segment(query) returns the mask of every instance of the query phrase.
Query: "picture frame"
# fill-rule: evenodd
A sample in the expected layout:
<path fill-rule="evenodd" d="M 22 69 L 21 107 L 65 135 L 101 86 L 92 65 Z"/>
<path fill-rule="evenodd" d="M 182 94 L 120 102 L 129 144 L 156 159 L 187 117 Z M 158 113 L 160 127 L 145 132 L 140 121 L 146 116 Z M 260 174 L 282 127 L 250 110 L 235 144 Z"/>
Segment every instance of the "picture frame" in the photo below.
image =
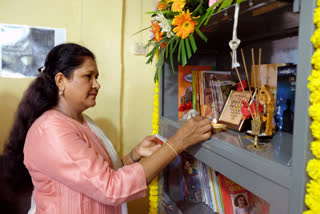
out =
<path fill-rule="evenodd" d="M 231 91 L 224 105 L 219 118 L 218 123 L 226 124 L 228 129 L 229 128 L 238 131 L 242 131 L 243 125 L 245 120 L 242 115 L 241 112 L 241 107 L 242 103 L 241 101 L 243 100 L 248 103 L 252 102 L 251 101 L 252 95 L 249 91 L 241 91 L 231 90 Z"/>

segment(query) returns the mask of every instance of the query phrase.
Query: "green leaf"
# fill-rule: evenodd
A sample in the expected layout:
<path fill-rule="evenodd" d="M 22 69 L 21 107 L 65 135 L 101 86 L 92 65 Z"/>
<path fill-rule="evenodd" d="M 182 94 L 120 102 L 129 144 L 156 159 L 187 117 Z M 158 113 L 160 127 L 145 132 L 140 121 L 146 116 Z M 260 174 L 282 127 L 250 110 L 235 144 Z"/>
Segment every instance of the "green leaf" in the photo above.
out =
<path fill-rule="evenodd" d="M 159 80 L 158 70 L 157 68 L 154 76 L 154 82 L 160 81 Z"/>
<path fill-rule="evenodd" d="M 159 80 L 159 74 L 161 74 L 163 70 L 164 58 L 164 50 L 162 50 L 159 55 L 159 59 L 158 60 L 156 72 L 157 76 L 155 76 L 154 80 L 155 78 L 155 80 Z"/>
<path fill-rule="evenodd" d="M 204 25 L 207 25 L 208 22 L 213 14 L 214 14 L 215 10 L 212 10 L 209 15 L 207 19 L 208 20 L 206 20 Z"/>
<path fill-rule="evenodd" d="M 155 14 L 157 14 L 157 11 L 149 11 L 147 12 L 144 13 L 149 15 L 152 14 L 152 15 Z"/>
<path fill-rule="evenodd" d="M 176 39 L 175 37 L 176 42 L 175 47 L 174 45 L 173 52 L 174 52 L 180 40 L 180 38 L 176 36 L 175 35 Z"/>
<path fill-rule="evenodd" d="M 208 8 L 199 25 L 198 24 L 199 29 L 200 27 L 203 23 L 205 20 L 205 26 L 209 20 L 210 19 L 212 15 L 221 3 L 223 3 L 224 0 L 220 0 L 220 1 L 215 2 L 212 6 Z"/>
<path fill-rule="evenodd" d="M 236 4 L 237 3 L 240 4 L 241 3 L 245 1 L 246 0 L 237 0 Z"/>
<path fill-rule="evenodd" d="M 143 29 L 137 32 L 132 35 L 131 36 L 131 37 L 139 33 L 148 29 L 152 27 L 153 26 L 149 26 L 149 27 Z"/>
<path fill-rule="evenodd" d="M 207 10 L 205 14 L 203 16 L 199 24 L 198 25 L 199 29 L 206 18 L 207 18 L 210 12 L 210 10 Z"/>
<path fill-rule="evenodd" d="M 173 58 L 173 54 L 174 50 L 173 47 L 173 43 L 174 42 L 170 43 L 170 60 L 172 71 L 173 73 L 174 71 L 174 67 Z"/>
<path fill-rule="evenodd" d="M 196 26 L 195 30 L 200 37 L 201 38 L 206 42 L 207 42 L 207 38 Z"/>
<path fill-rule="evenodd" d="M 165 52 L 166 58 L 165 56 L 166 60 L 168 58 L 169 46 L 172 42 L 173 44 L 174 38 L 171 38 L 167 44 L 166 45 L 165 49 L 166 53 Z"/>
<path fill-rule="evenodd" d="M 162 43 L 166 41 L 167 37 L 164 37 L 164 38 L 157 43 L 156 43 L 154 47 L 146 56 L 147 57 L 151 56 L 151 55 L 155 56 L 154 55 L 156 51 L 160 46 Z"/>
<path fill-rule="evenodd" d="M 179 44 L 178 55 L 178 62 L 180 62 L 181 56 L 180 58 L 181 52 L 181 48 L 182 50 L 181 45 L 182 47 L 183 40 L 181 39 Z"/>
<path fill-rule="evenodd" d="M 187 60 L 185 47 L 185 43 L 183 39 L 182 39 L 180 44 L 182 44 L 181 47 L 182 45 L 181 50 L 181 54 L 182 62 L 182 66 L 186 65 L 187 64 Z"/>
<path fill-rule="evenodd" d="M 196 43 L 193 36 L 193 32 L 192 34 L 190 34 L 189 38 L 193 52 L 195 53 L 197 49 Z"/>
<path fill-rule="evenodd" d="M 233 0 L 224 0 L 222 4 L 220 6 L 217 12 L 217 13 L 221 11 L 223 9 L 228 7 L 232 4 Z"/>
<path fill-rule="evenodd" d="M 168 56 L 168 43 L 164 49 L 165 53 L 165 57 L 167 60 Z"/>
<path fill-rule="evenodd" d="M 188 59 L 190 59 L 192 55 L 191 49 L 190 46 L 189 40 L 187 37 L 185 40 L 185 45 L 187 53 Z"/>

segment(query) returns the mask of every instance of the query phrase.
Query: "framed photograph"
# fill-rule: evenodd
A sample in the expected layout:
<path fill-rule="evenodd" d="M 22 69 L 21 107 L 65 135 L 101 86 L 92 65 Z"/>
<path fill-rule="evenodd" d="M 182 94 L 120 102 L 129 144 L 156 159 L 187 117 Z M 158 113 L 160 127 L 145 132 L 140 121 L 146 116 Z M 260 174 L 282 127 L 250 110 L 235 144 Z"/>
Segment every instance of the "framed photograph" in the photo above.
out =
<path fill-rule="evenodd" d="M 239 91 L 231 90 L 231 91 L 225 103 L 219 118 L 218 122 L 221 123 L 226 124 L 228 128 L 233 129 L 237 131 L 241 131 L 244 121 L 242 116 L 241 111 L 242 100 L 248 103 L 250 103 L 251 95 L 249 91 Z"/>

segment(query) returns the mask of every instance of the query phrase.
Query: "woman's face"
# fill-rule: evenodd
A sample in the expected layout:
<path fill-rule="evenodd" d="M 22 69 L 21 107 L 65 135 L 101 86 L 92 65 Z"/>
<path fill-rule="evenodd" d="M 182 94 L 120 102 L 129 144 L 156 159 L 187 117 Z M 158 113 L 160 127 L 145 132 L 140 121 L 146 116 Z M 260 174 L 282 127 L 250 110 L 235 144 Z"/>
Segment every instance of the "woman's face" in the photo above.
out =
<path fill-rule="evenodd" d="M 81 66 L 74 70 L 72 77 L 66 79 L 64 93 L 64 97 L 68 104 L 73 110 L 81 112 L 90 107 L 95 106 L 96 102 L 95 100 L 99 90 L 100 85 L 97 80 L 99 74 L 95 60 L 90 57 L 86 57 L 83 63 Z"/>
<path fill-rule="evenodd" d="M 245 207 L 245 198 L 244 197 L 240 197 L 238 200 L 239 207 L 242 207 L 240 208 Z"/>

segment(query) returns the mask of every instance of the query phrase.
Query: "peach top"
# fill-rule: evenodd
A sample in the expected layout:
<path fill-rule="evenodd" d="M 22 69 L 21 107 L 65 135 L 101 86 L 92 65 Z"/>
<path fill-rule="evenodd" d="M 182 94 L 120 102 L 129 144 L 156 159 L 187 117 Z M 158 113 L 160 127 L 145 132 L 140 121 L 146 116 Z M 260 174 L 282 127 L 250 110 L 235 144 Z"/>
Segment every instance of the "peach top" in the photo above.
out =
<path fill-rule="evenodd" d="M 116 171 L 114 170 L 108 153 L 100 140 L 89 127 L 86 123 L 82 124 L 74 120 L 55 110 L 49 110 L 39 117 L 31 126 L 27 134 L 24 149 L 24 163 L 30 173 L 34 187 L 33 193 L 36 205 L 36 213 L 40 214 L 44 213 L 49 214 L 103 214 L 108 213 L 117 214 L 121 214 L 121 204 L 134 199 L 144 197 L 146 193 L 146 180 L 143 167 L 138 163 L 125 166 Z"/>

